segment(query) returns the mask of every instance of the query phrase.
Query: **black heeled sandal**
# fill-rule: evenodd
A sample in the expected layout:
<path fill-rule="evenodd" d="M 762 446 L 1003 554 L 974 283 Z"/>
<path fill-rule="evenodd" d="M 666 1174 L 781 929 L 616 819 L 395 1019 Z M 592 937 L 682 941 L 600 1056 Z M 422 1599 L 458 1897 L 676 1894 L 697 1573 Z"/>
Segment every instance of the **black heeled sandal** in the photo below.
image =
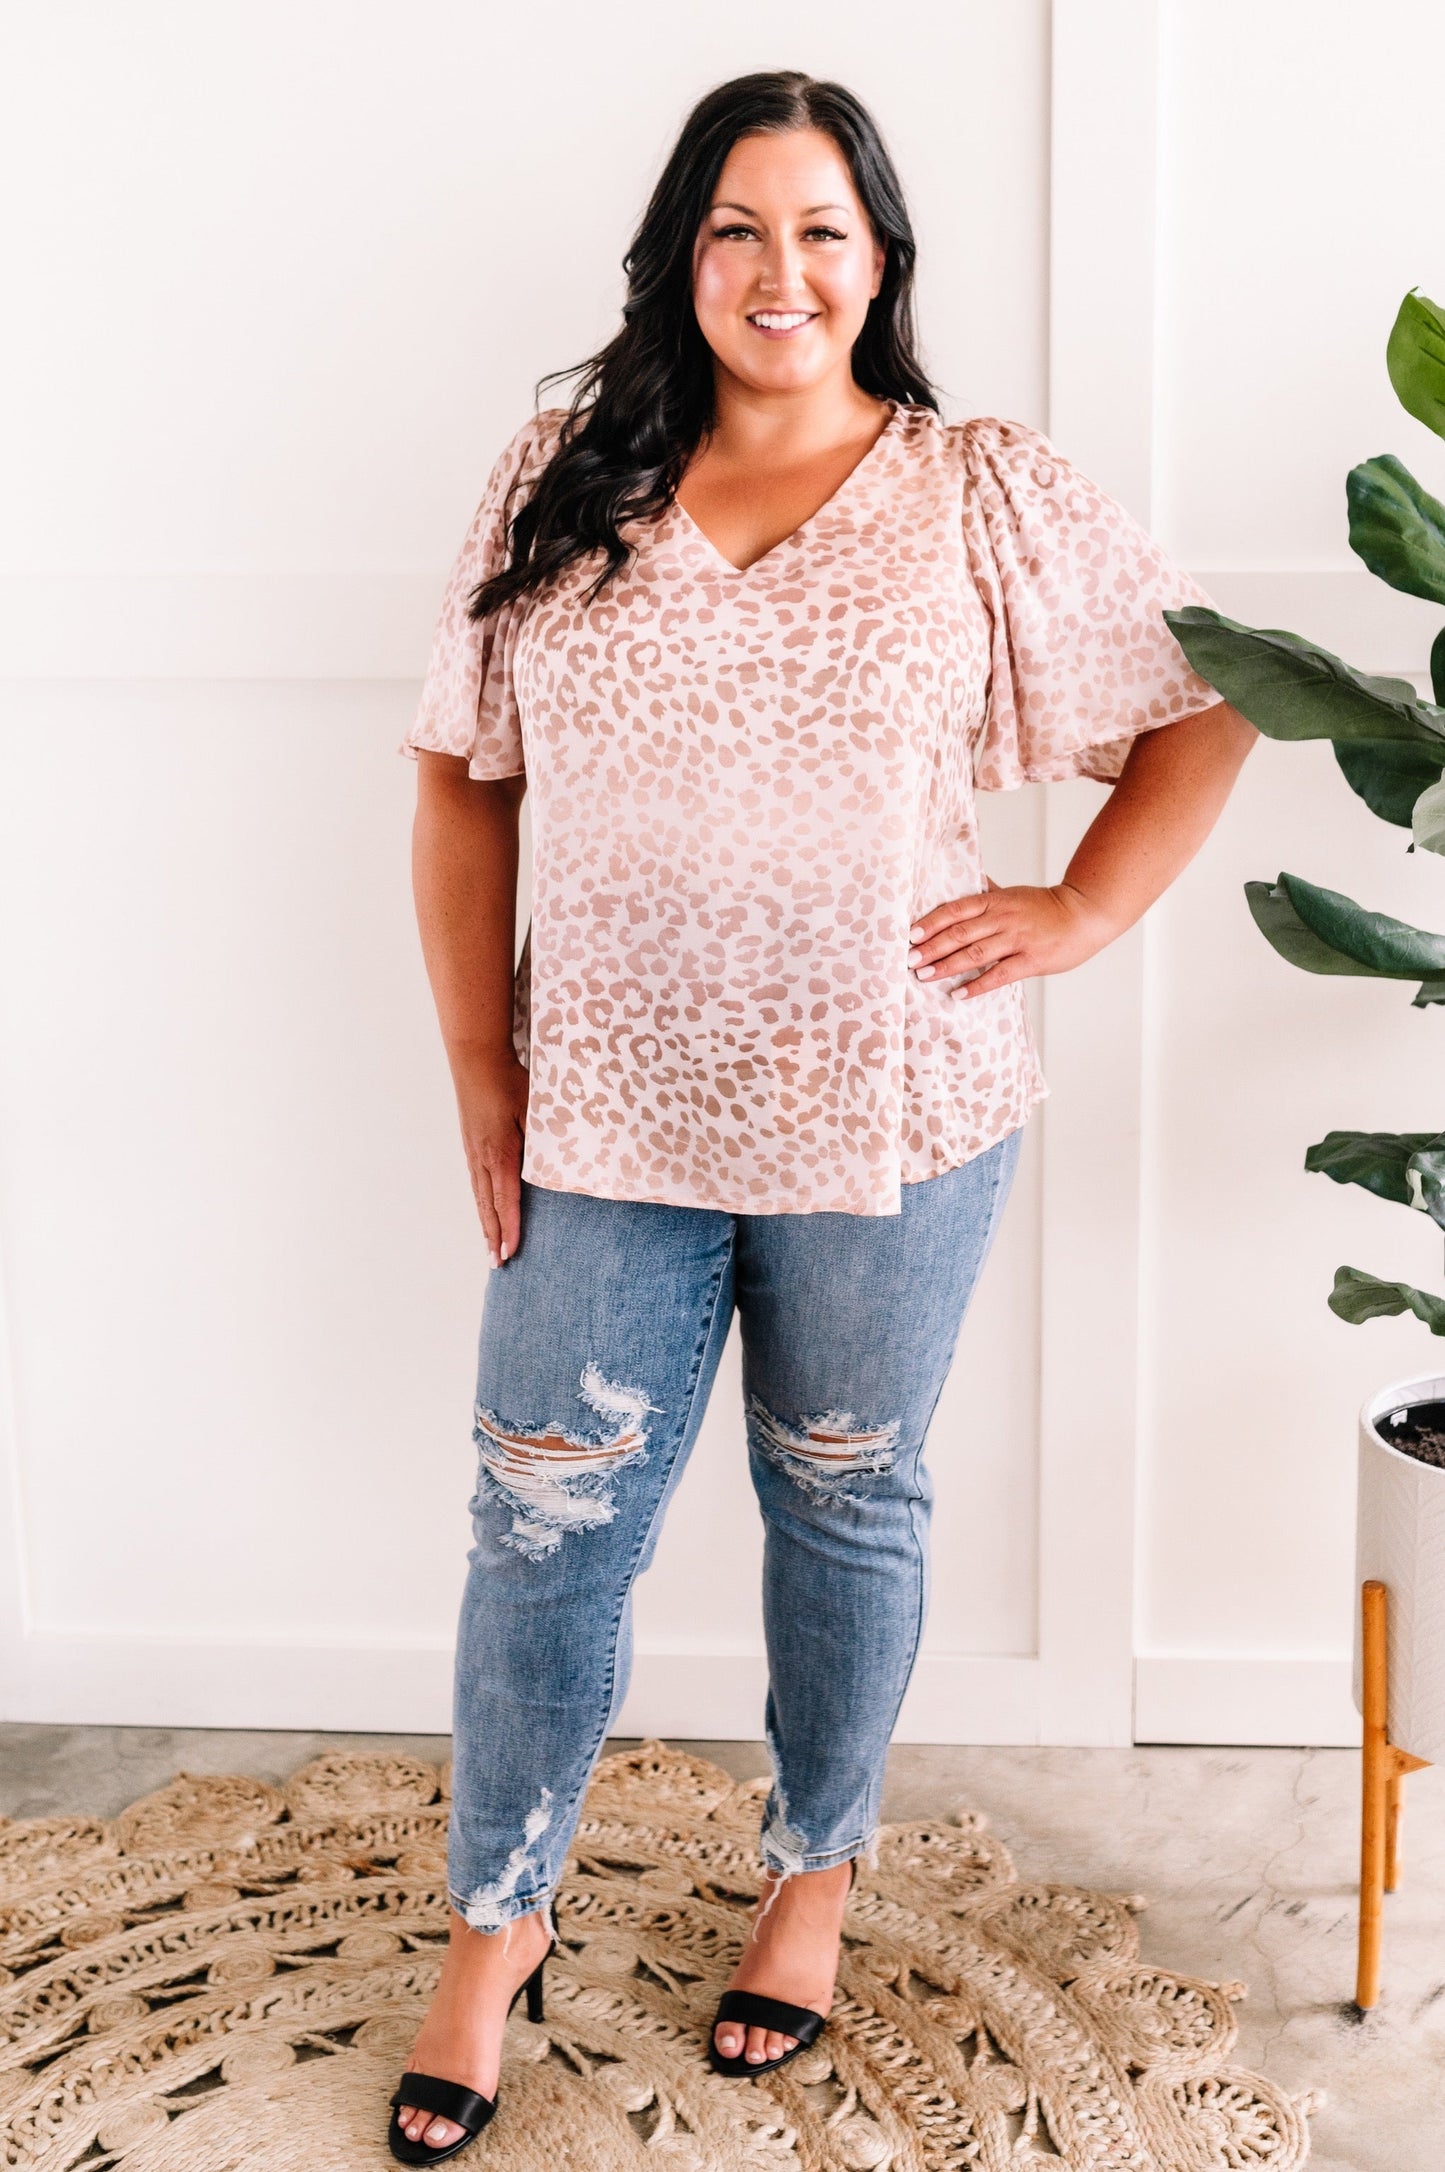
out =
<path fill-rule="evenodd" d="M 400 2163 L 412 2166 L 439 2164 L 457 2154 L 477 2138 L 496 2112 L 497 2101 L 452 2080 L 406 2071 L 391 2101 L 392 2116 L 387 2138 L 392 2157 Z M 446 2119 L 466 2129 L 461 2138 L 449 2144 L 432 2147 L 420 2139 L 413 2141 L 401 2129 L 399 2108 L 403 2103 Z M 543 1969 L 556 1946 L 555 1936 L 533 1971 L 513 1995 L 508 2007 L 509 2014 L 520 1996 L 526 1995 L 528 2020 L 539 2024 L 544 2018 Z"/>
<path fill-rule="evenodd" d="M 751 2078 L 775 2071 L 815 2042 L 828 2018 L 811 2008 L 798 2007 L 751 1991 L 729 1990 L 722 1994 L 708 2039 L 708 2060 L 714 2072 L 729 2078 Z M 757 2062 L 747 2060 L 745 2053 L 729 2058 L 719 2052 L 716 2042 L 716 2027 L 726 2021 L 768 2029 L 797 2039 L 791 2048 L 772 2060 Z M 857 1858 L 850 1860 L 849 1895 L 856 1880 Z"/>

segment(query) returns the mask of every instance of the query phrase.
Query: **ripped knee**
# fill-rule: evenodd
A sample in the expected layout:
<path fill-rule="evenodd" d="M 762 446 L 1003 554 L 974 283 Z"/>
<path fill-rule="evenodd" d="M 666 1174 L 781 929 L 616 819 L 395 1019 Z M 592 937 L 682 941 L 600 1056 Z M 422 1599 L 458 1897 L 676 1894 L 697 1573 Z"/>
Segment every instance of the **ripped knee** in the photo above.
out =
<path fill-rule="evenodd" d="M 834 1409 L 788 1422 L 767 1408 L 756 1395 L 748 1395 L 747 1415 L 749 1434 L 762 1456 L 805 1489 L 828 1498 L 856 1499 L 848 1490 L 851 1479 L 888 1472 L 897 1460 L 900 1423 L 896 1419 L 873 1425 L 862 1425 L 853 1412 Z"/>
<path fill-rule="evenodd" d="M 555 1551 L 568 1531 L 596 1528 L 612 1520 L 616 1512 L 614 1483 L 617 1472 L 645 1459 L 648 1432 L 644 1415 L 658 1410 L 640 1390 L 605 1378 L 595 1363 L 590 1361 L 579 1378 L 578 1398 L 610 1423 L 605 1430 L 580 1431 L 557 1423 L 530 1426 L 505 1423 L 496 1412 L 477 1404 L 474 1431 L 483 1471 L 515 1514 L 504 1541 L 529 1558 L 541 1559 Z"/>

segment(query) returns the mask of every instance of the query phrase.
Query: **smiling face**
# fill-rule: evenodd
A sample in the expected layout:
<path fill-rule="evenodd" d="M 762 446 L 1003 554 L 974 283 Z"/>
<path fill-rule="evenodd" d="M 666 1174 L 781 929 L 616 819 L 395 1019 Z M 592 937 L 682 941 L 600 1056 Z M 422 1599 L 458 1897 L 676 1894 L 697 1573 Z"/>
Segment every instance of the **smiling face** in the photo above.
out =
<path fill-rule="evenodd" d="M 805 390 L 838 371 L 851 375 L 850 355 L 882 278 L 886 250 L 875 240 L 845 159 L 832 137 L 808 127 L 779 135 L 753 135 L 738 139 L 725 162 L 694 248 L 693 293 L 697 321 L 719 364 L 742 384 L 762 392 Z"/>

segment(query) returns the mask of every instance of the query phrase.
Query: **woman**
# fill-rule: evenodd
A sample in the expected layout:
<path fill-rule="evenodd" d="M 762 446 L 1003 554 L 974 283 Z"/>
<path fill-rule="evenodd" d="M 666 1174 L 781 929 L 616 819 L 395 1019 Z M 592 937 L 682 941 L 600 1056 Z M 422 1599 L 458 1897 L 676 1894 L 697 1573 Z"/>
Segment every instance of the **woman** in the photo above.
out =
<path fill-rule="evenodd" d="M 491 2116 L 507 2007 L 550 1950 L 549 1908 L 588 1776 L 627 1687 L 630 1596 L 697 1431 L 734 1307 L 741 1316 L 750 1469 L 766 1524 L 767 1736 L 776 1778 L 763 1815 L 760 1907 L 707 2050 L 720 2073 L 763 2073 L 812 2039 L 829 2010 L 847 1887 L 875 1828 L 886 1748 L 915 1654 L 926 1601 L 924 1435 L 1008 1190 L 1026 1115 L 1042 1094 L 1020 983 L 1080 964 L 1140 917 L 1207 836 L 1255 734 L 1186 664 L 1160 609 L 1207 598 L 1037 431 L 989 418 L 945 427 L 913 346 L 913 241 L 899 185 L 872 120 L 845 89 L 786 72 L 726 83 L 690 114 L 630 249 L 623 330 L 589 365 L 571 405 L 526 422 L 499 459 L 451 577 L 409 752 L 419 760 L 414 876 L 420 926 L 493 1272 L 482 1328 L 475 1432 L 481 1463 L 457 1655 L 450 1945 L 390 2130 L 402 2162 L 448 2157 Z M 1082 773 L 1115 786 L 1059 884 L 997 887 L 981 870 L 972 793 Z M 532 791 L 534 917 L 513 983 L 518 805 Z"/>

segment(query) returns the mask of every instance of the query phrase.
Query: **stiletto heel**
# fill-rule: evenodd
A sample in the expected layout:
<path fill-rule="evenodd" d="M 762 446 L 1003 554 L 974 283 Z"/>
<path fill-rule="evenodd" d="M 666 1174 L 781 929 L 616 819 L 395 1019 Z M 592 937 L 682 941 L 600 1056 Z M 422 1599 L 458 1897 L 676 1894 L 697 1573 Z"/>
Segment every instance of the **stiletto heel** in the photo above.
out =
<path fill-rule="evenodd" d="M 751 2078 L 774 2071 L 814 2043 L 824 2027 L 827 2018 L 813 2009 L 795 2006 L 755 1992 L 729 1990 L 722 1995 L 708 2039 L 708 2058 L 713 2071 L 729 2078 Z M 716 2026 L 726 2021 L 762 2028 L 795 2038 L 794 2047 L 772 2060 L 750 2063 L 742 2053 L 728 2058 L 717 2049 Z M 850 1859 L 849 1896 L 856 1881 L 857 1859 Z"/>
<path fill-rule="evenodd" d="M 541 2003 L 541 1973 L 552 1957 L 556 1940 L 552 1940 L 543 1956 L 522 1987 L 526 1995 L 526 2018 L 532 2022 L 540 2022 L 546 2018 Z M 518 2003 L 513 1997 L 513 2008 Z M 511 2006 L 506 2011 L 511 2014 Z"/>
<path fill-rule="evenodd" d="M 463 2150 L 479 2135 L 497 2111 L 497 2101 L 452 2080 L 406 2071 L 391 2100 L 392 2116 L 387 2138 L 392 2157 L 400 2163 L 412 2166 L 439 2164 Z M 466 2130 L 459 2140 L 433 2148 L 420 2139 L 414 2142 L 400 2128 L 400 2107 L 403 2103 L 446 2119 Z M 557 1944 L 553 1936 L 535 1969 L 514 1992 L 508 2006 L 508 2015 L 525 1991 L 528 2019 L 536 2024 L 544 2018 L 544 1969 Z"/>

